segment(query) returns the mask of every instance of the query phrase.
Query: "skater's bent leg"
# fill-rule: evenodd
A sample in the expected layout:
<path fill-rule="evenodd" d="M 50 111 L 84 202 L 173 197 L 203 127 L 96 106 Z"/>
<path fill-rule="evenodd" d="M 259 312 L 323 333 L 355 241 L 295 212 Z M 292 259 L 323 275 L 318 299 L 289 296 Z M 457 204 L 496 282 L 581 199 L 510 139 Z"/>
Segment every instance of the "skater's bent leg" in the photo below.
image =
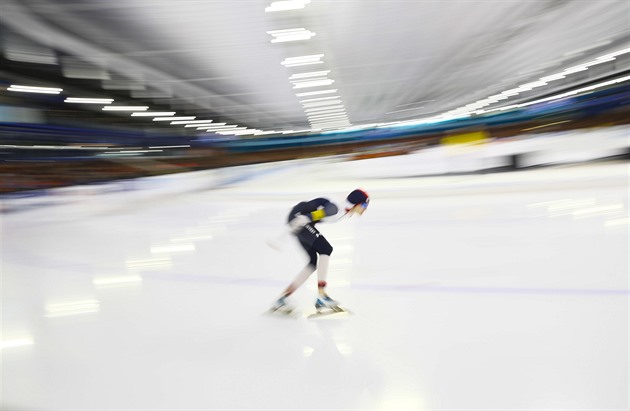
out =
<path fill-rule="evenodd" d="M 318 282 L 318 286 L 319 294 L 325 295 L 325 288 L 327 285 L 327 281 L 326 283 L 329 267 L 330 255 L 332 254 L 333 248 L 327 240 L 322 236 L 320 236 L 313 245 L 316 251 L 320 254 L 318 263 L 317 264 Z"/>
<path fill-rule="evenodd" d="M 329 242 L 316 230 L 303 230 L 297 238 L 309 257 L 309 261 L 307 265 L 296 277 L 283 293 L 283 297 L 287 297 L 297 290 L 308 278 L 317 268 L 318 274 L 318 287 L 321 291 L 326 285 L 326 280 L 328 269 L 328 262 L 333 249 Z"/>
<path fill-rule="evenodd" d="M 313 244 L 312 249 L 314 249 L 318 254 L 322 255 L 326 255 L 330 256 L 332 254 L 333 250 L 333 249 L 332 245 L 328 242 L 326 238 L 320 235 L 315 241 Z"/>
<path fill-rule="evenodd" d="M 316 270 L 318 257 L 316 251 L 313 249 L 308 249 L 307 252 L 309 256 L 309 262 L 296 277 L 283 293 L 283 297 L 287 297 L 297 290 L 308 278 L 312 273 Z"/>
<path fill-rule="evenodd" d="M 315 270 L 315 266 L 309 263 L 308 265 L 301 270 L 296 277 L 289 285 L 282 295 L 284 297 L 288 297 L 300 287 L 308 278 Z"/>
<path fill-rule="evenodd" d="M 329 266 L 330 256 L 328 255 L 321 255 L 318 264 L 317 268 L 318 282 L 318 286 L 319 294 L 325 294 L 325 288 L 327 285 L 327 275 Z"/>

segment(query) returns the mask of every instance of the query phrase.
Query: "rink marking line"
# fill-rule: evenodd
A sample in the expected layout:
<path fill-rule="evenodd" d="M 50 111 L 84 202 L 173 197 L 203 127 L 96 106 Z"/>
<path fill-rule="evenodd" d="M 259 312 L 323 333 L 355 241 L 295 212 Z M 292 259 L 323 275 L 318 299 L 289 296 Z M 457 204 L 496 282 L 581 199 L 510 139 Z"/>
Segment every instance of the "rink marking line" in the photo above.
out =
<path fill-rule="evenodd" d="M 595 296 L 609 295 L 630 296 L 630 290 L 624 289 L 601 289 L 557 288 L 515 287 L 493 287 L 459 286 L 423 285 L 401 284 L 397 285 L 377 284 L 350 284 L 349 288 L 361 290 L 384 292 L 398 291 L 407 292 L 470 294 L 502 294 L 553 295 L 572 295 Z M 276 280 L 257 278 L 238 278 L 215 276 L 207 276 L 195 274 L 182 274 L 150 273 L 146 272 L 143 278 L 147 280 L 177 280 L 204 282 L 217 284 L 234 285 L 245 285 L 275 287 L 285 284 L 286 280 Z"/>

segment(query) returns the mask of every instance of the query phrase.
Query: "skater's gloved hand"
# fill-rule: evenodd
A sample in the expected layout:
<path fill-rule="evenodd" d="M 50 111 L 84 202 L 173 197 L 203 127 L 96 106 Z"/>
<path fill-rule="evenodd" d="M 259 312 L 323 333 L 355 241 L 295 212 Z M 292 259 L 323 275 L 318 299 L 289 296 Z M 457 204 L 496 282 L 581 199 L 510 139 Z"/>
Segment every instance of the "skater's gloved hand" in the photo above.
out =
<path fill-rule="evenodd" d="M 289 226 L 292 232 L 295 233 L 299 232 L 305 225 L 311 222 L 311 219 L 307 216 L 303 215 L 299 214 L 301 215 L 298 215 L 289 222 Z"/>

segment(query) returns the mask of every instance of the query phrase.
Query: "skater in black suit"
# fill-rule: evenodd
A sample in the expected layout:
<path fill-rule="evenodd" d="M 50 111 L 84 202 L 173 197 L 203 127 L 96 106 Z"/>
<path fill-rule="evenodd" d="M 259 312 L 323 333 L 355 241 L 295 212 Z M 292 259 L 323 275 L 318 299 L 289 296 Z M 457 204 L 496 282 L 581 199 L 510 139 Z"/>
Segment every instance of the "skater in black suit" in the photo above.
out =
<path fill-rule="evenodd" d="M 344 217 L 354 214 L 362 215 L 369 203 L 369 195 L 361 189 L 356 189 L 347 196 L 343 214 L 339 214 L 339 206 L 325 198 L 318 198 L 308 201 L 301 202 L 293 207 L 287 219 L 291 232 L 295 236 L 308 255 L 309 259 L 308 263 L 289 285 L 272 307 L 272 311 L 281 310 L 290 310 L 285 300 L 300 287 L 316 269 L 318 274 L 318 288 L 319 294 L 315 304 L 317 309 L 338 307 L 338 303 L 327 295 L 326 290 L 327 283 L 326 281 L 330 258 L 333 248 L 327 240 L 317 229 L 315 225 L 323 221 L 337 221 Z"/>

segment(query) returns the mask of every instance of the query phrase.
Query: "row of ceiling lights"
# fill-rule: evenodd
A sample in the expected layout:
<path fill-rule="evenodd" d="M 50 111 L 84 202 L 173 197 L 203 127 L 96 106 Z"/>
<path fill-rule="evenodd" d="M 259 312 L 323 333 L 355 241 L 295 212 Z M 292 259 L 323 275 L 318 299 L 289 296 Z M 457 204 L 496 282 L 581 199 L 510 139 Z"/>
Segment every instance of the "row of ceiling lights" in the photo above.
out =
<path fill-rule="evenodd" d="M 93 98 L 67 97 L 63 102 L 73 104 L 90 104 L 103 105 L 102 110 L 112 112 L 131 112 L 131 117 L 153 117 L 153 121 L 158 122 L 164 122 L 168 121 L 172 125 L 184 125 L 184 127 L 195 127 L 196 129 L 223 135 L 253 135 L 276 134 L 280 132 L 274 131 L 266 131 L 233 125 L 229 125 L 225 123 L 216 123 L 211 120 L 196 120 L 196 116 L 175 116 L 176 112 L 170 112 L 148 111 L 149 106 L 134 106 L 112 105 L 115 99 L 103 98 Z M 61 94 L 64 89 L 53 87 L 39 87 L 20 85 L 12 85 L 7 88 L 7 91 L 28 93 L 51 94 Z"/>
<path fill-rule="evenodd" d="M 565 78 L 571 74 L 588 70 L 589 67 L 615 60 L 617 56 L 630 52 L 630 48 L 626 48 L 615 52 L 600 56 L 590 61 L 565 69 L 561 72 L 546 76 L 540 78 L 536 81 L 520 85 L 516 88 L 506 90 L 498 94 L 493 95 L 462 107 L 447 112 L 446 115 L 475 114 L 483 114 L 492 110 L 484 110 L 483 108 L 535 88 L 544 86 L 549 84 L 550 82 Z M 511 105 L 494 110 L 505 110 L 518 107 L 520 105 Z"/>
<path fill-rule="evenodd" d="M 376 127 L 381 128 L 407 127 L 453 120 L 468 117 L 474 114 L 484 114 L 497 111 L 505 111 L 554 100 L 592 91 L 601 88 L 625 82 L 630 81 L 630 76 L 626 76 L 563 93 L 519 104 L 514 104 L 488 109 L 486 107 L 503 101 L 535 88 L 547 85 L 553 81 L 565 78 L 571 74 L 588 70 L 589 67 L 615 60 L 619 56 L 630 52 L 630 47 L 600 56 L 590 61 L 565 69 L 561 72 L 539 78 L 537 81 L 527 83 L 488 97 L 439 115 L 427 118 L 395 122 L 368 124 L 349 128 L 344 131 L 352 131 Z"/>
<path fill-rule="evenodd" d="M 324 129 L 337 129 L 351 126 L 343 103 L 339 95 L 327 96 L 336 93 L 338 89 L 321 89 L 314 91 L 301 91 L 305 89 L 331 86 L 335 81 L 329 77 L 330 70 L 320 70 L 293 74 L 288 78 L 297 97 L 302 98 L 300 102 L 308 119 L 311 128 L 305 131 L 318 131 Z M 309 40 L 317 34 L 304 28 L 287 29 L 267 31 L 272 36 L 271 43 L 279 43 Z M 280 64 L 287 68 L 324 64 L 322 53 L 302 56 L 285 58 Z M 289 0 L 274 2 L 264 10 L 268 12 L 276 12 L 303 9 L 311 0 Z"/>
<path fill-rule="evenodd" d="M 217 123 L 212 120 L 196 120 L 196 116 L 175 116 L 176 112 L 166 112 L 150 111 L 148 106 L 111 105 L 115 99 L 107 98 L 95 98 L 67 97 L 63 102 L 74 104 L 88 104 L 103 105 L 102 110 L 110 112 L 131 112 L 131 117 L 153 117 L 154 122 L 164 122 L 169 121 L 171 125 L 182 125 L 186 128 L 195 128 L 199 130 L 224 135 L 237 135 L 241 136 L 252 135 L 257 136 L 273 134 L 290 134 L 311 131 L 317 127 L 306 130 L 266 131 L 222 123 Z M 338 96 L 331 97 L 320 97 L 301 100 L 307 114 L 313 123 L 320 121 L 316 125 L 327 126 L 335 118 L 339 117 L 339 108 L 343 107 Z M 322 80 L 313 77 L 329 71 L 321 72 L 296 74 L 291 78 L 296 82 L 294 88 L 298 89 L 325 84 Z M 48 94 L 61 94 L 64 89 L 53 87 L 40 87 L 20 85 L 12 85 L 6 89 L 13 92 Z M 316 91 L 296 93 L 297 97 L 307 97 L 317 95 L 323 95 L 336 92 L 338 90 L 321 90 Z M 337 125 L 342 126 L 341 121 Z"/>

